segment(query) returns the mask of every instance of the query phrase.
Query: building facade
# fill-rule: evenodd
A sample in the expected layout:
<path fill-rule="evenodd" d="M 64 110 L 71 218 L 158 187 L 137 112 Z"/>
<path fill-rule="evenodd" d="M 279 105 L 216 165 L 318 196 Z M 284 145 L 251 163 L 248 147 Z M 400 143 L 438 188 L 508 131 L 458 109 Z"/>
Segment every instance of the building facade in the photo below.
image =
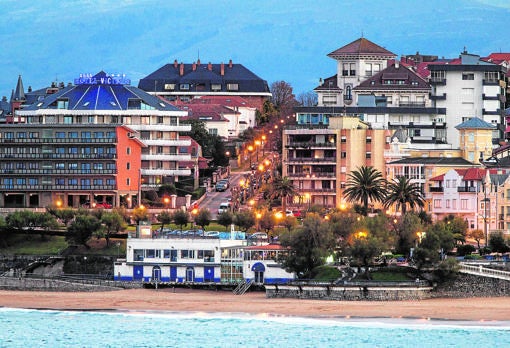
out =
<path fill-rule="evenodd" d="M 180 168 L 179 161 L 190 161 L 190 154 L 178 154 L 178 146 L 190 146 L 190 140 L 179 140 L 179 131 L 190 131 L 190 126 L 179 126 L 179 120 L 185 113 L 135 87 L 129 86 L 130 81 L 123 76 L 111 75 L 101 72 L 95 75 L 82 75 L 72 84 L 58 88 L 53 93 L 39 96 L 34 102 L 15 111 L 14 117 L 22 120 L 22 126 L 18 123 L 19 130 L 9 130 L 10 124 L 4 125 L 2 150 L 5 154 L 13 153 L 13 158 L 18 158 L 18 153 L 24 159 L 33 156 L 41 162 L 32 165 L 24 160 L 11 169 L 6 167 L 12 164 L 4 163 L 4 168 L 11 177 L 3 177 L 5 187 L 14 185 L 12 180 L 28 169 L 38 171 L 42 175 L 39 179 L 30 177 L 15 188 L 21 196 L 31 195 L 33 187 L 43 185 L 51 194 L 27 204 L 18 198 L 14 201 L 7 200 L 9 205 L 44 206 L 56 201 L 55 196 L 60 186 L 65 193 L 61 200 L 62 205 L 76 207 L 84 201 L 84 196 L 102 196 L 113 206 L 138 204 L 141 190 L 155 190 L 162 184 L 174 182 L 179 175 L 190 176 L 191 169 Z M 65 175 L 66 171 L 75 177 Z"/>

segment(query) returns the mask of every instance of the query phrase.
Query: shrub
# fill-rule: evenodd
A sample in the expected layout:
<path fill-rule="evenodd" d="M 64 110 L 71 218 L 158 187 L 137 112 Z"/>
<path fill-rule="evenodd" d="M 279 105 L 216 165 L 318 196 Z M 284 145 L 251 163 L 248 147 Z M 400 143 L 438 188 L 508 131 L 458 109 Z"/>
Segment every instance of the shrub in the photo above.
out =
<path fill-rule="evenodd" d="M 457 255 L 460 256 L 464 256 L 472 254 L 476 249 L 473 245 L 467 244 L 463 245 L 459 245 L 457 248 Z"/>

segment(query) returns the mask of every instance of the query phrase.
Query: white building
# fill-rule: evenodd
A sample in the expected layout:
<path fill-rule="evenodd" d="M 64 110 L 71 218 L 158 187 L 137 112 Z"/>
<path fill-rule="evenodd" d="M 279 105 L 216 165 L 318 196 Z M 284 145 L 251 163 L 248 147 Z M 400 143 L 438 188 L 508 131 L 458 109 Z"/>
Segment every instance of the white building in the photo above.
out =
<path fill-rule="evenodd" d="M 455 148 L 459 148 L 459 132 L 453 127 L 471 118 L 477 117 L 498 127 L 493 131 L 493 143 L 498 144 L 500 139 L 504 139 L 504 103 L 505 99 L 504 76 L 506 70 L 503 66 L 481 60 L 478 55 L 469 54 L 464 50 L 459 58 L 435 64 L 429 64 L 430 76 L 430 82 L 432 86 L 431 98 L 434 102 L 434 107 L 446 109 L 445 119 L 439 121 L 447 123 L 447 142 Z"/>
<path fill-rule="evenodd" d="M 246 240 L 226 239 L 221 239 L 217 237 L 203 237 L 197 236 L 191 237 L 153 234 L 149 227 L 146 234 L 142 233 L 141 238 L 127 238 L 126 259 L 115 261 L 114 270 L 114 280 L 131 281 L 179 283 L 202 283 L 235 284 L 252 281 L 257 284 L 270 283 L 284 283 L 294 279 L 294 275 L 285 271 L 278 262 L 288 251 L 279 245 L 266 244 L 266 245 L 249 246 Z"/>

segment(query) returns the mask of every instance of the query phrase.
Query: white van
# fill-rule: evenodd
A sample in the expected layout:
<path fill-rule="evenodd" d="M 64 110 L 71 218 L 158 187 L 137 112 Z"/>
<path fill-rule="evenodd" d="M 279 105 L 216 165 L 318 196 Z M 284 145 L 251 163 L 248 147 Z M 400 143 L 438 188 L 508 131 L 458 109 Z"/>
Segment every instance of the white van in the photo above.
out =
<path fill-rule="evenodd" d="M 218 214 L 220 214 L 224 212 L 226 212 L 230 210 L 230 203 L 228 202 L 225 202 L 221 203 L 218 210 Z"/>

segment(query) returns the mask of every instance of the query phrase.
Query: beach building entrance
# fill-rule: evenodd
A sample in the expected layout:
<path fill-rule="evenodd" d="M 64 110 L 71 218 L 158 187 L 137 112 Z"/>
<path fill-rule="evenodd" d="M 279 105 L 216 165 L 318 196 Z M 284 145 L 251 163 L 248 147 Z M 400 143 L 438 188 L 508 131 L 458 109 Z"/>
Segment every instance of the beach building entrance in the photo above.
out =
<path fill-rule="evenodd" d="M 154 266 L 152 270 L 152 280 L 155 281 L 161 281 L 161 270 L 160 266 Z"/>
<path fill-rule="evenodd" d="M 142 280 L 143 278 L 143 265 L 135 265 L 133 268 L 133 279 L 136 280 Z"/>
<path fill-rule="evenodd" d="M 170 281 L 174 282 L 177 281 L 177 267 L 175 266 L 171 266 L 170 269 Z"/>
<path fill-rule="evenodd" d="M 264 282 L 264 278 L 265 266 L 261 262 L 257 262 L 252 266 L 252 270 L 254 273 L 254 282 L 257 283 L 262 283 Z"/>
<path fill-rule="evenodd" d="M 204 267 L 204 282 L 214 282 L 214 267 L 210 267 Z"/>
<path fill-rule="evenodd" d="M 192 267 L 187 267 L 186 270 L 186 281 L 189 282 L 193 282 L 194 280 L 194 268 Z"/>

